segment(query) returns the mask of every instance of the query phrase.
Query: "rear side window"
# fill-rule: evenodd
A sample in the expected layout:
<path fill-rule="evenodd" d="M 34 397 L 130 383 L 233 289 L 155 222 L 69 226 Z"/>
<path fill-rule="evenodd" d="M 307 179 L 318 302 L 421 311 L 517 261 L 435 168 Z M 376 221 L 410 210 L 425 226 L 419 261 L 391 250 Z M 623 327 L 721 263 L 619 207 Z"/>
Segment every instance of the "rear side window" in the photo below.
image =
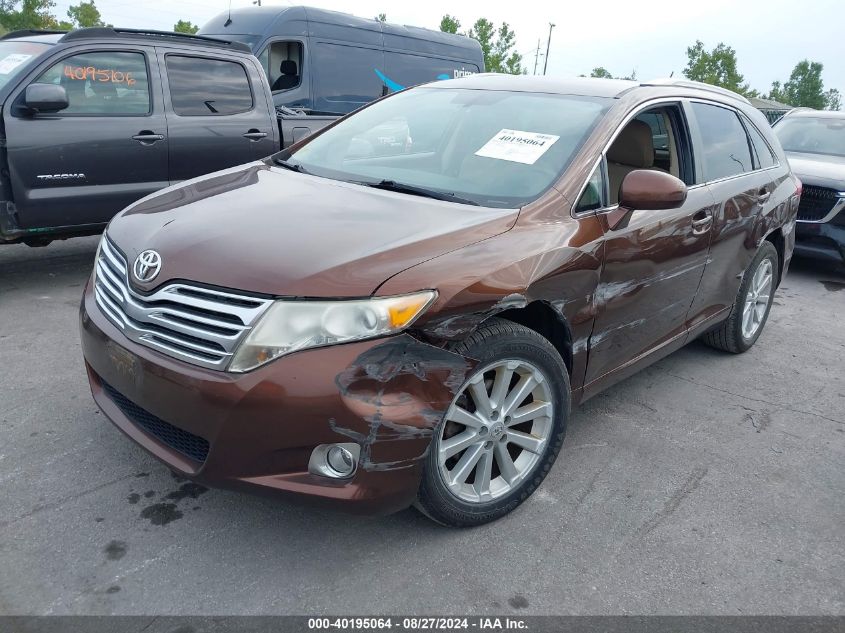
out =
<path fill-rule="evenodd" d="M 753 167 L 748 138 L 736 113 L 729 109 L 717 106 L 694 102 L 692 108 L 700 130 L 703 143 L 697 154 L 702 157 L 705 180 L 710 181 L 733 176 L 752 171 Z"/>
<path fill-rule="evenodd" d="M 69 107 L 61 111 L 59 115 L 113 115 L 111 116 L 146 114 L 151 111 L 149 83 L 145 55 L 137 52 L 122 52 L 106 51 L 75 55 L 64 59 L 53 66 L 36 79 L 35 83 L 57 84 L 64 87 L 68 96 Z"/>
<path fill-rule="evenodd" d="M 746 119 L 745 126 L 748 132 L 755 154 L 757 167 L 761 169 L 765 169 L 773 166 L 777 163 L 770 147 L 761 134 L 753 124 Z"/>
<path fill-rule="evenodd" d="M 253 100 L 249 80 L 244 67 L 239 63 L 215 59 L 174 55 L 166 55 L 166 68 L 172 105 L 176 114 L 184 116 L 220 116 L 242 113 L 253 109 Z"/>

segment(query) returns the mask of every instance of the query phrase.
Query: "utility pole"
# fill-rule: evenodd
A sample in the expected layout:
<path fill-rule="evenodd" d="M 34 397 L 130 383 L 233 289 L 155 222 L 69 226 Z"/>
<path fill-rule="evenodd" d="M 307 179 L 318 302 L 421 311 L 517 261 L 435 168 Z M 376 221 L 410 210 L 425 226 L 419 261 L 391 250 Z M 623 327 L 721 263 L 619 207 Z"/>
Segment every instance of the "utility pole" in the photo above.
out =
<path fill-rule="evenodd" d="M 537 73 L 537 69 L 538 59 L 540 47 L 540 38 L 538 38 L 538 44 L 536 49 L 535 50 L 535 62 L 533 74 L 536 75 Z"/>
<path fill-rule="evenodd" d="M 549 34 L 547 42 L 547 48 L 546 55 L 544 63 L 543 75 L 546 75 L 546 71 L 548 62 L 550 45 L 552 30 L 556 25 L 553 23 L 549 23 Z"/>

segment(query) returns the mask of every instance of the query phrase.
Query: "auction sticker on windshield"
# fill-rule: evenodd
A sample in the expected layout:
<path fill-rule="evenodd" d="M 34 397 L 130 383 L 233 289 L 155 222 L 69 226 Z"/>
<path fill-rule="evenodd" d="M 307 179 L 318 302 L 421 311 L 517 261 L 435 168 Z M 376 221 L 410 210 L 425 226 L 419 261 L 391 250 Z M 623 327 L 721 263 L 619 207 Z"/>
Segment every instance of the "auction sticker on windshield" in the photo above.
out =
<path fill-rule="evenodd" d="M 478 156 L 510 161 L 532 165 L 560 138 L 559 136 L 507 129 L 502 129 L 474 154 Z"/>
<path fill-rule="evenodd" d="M 11 54 L 0 60 L 0 74 L 8 74 L 32 57 L 32 55 L 26 54 Z"/>

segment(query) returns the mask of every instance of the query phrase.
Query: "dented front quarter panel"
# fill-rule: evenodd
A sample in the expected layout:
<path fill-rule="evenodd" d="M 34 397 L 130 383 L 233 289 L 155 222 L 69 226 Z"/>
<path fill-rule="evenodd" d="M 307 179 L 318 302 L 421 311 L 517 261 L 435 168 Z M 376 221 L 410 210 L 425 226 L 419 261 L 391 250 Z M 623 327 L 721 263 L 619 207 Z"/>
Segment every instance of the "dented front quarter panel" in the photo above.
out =
<path fill-rule="evenodd" d="M 515 226 L 508 232 L 431 260 L 402 272 L 386 281 L 377 291 L 378 295 L 400 294 L 429 286 L 431 279 L 437 279 L 439 296 L 435 304 L 414 326 L 414 330 L 437 346 L 446 348 L 467 337 L 484 321 L 508 310 L 522 308 L 539 301 L 553 311 L 570 333 L 572 346 L 572 387 L 576 397 L 583 378 L 590 335 L 594 316 L 594 295 L 600 274 L 602 228 L 599 218 L 593 216 L 575 220 L 569 214 L 570 202 L 553 188 L 536 202 L 522 210 Z"/>

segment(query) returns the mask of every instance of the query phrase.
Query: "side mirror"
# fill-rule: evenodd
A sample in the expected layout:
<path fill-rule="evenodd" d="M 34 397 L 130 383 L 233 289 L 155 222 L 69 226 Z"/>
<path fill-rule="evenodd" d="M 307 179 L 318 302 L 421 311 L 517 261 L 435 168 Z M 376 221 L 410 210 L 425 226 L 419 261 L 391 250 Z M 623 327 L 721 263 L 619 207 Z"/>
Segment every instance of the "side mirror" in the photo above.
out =
<path fill-rule="evenodd" d="M 57 112 L 69 107 L 69 101 L 67 93 L 64 87 L 59 85 L 53 84 L 36 83 L 26 86 L 24 104 L 31 112 L 46 113 Z"/>
<path fill-rule="evenodd" d="M 635 170 L 626 175 L 621 185 L 619 193 L 619 207 L 608 215 L 608 225 L 611 230 L 621 227 L 632 211 L 641 209 L 652 210 L 661 210 L 677 208 L 683 205 L 687 196 L 687 187 L 683 181 L 665 172 L 653 170 Z"/>

